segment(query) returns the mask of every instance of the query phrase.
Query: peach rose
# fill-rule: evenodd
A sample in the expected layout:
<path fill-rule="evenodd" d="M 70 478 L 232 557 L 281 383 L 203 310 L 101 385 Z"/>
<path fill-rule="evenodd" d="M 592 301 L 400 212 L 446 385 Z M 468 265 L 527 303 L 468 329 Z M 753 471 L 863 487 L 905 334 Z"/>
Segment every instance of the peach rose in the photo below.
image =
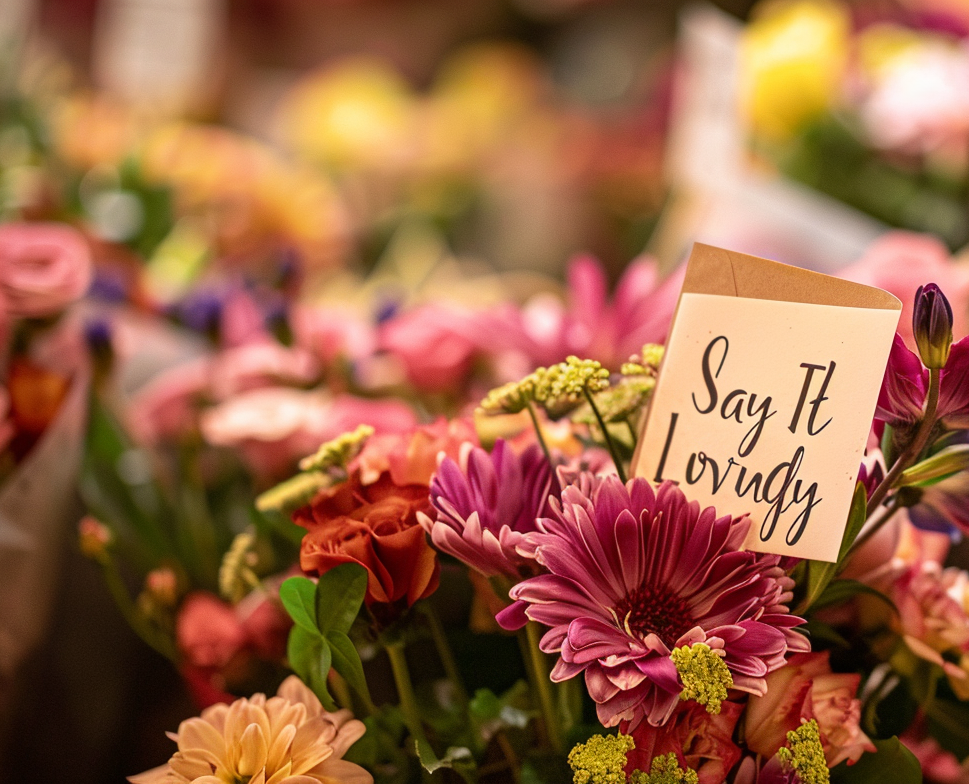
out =
<path fill-rule="evenodd" d="M 745 740 L 750 749 L 766 757 L 772 757 L 786 742 L 786 733 L 800 726 L 803 720 L 817 719 L 828 766 L 832 767 L 844 760 L 857 761 L 864 751 L 876 751 L 875 747 L 860 728 L 860 702 L 855 697 L 860 680 L 859 674 L 837 674 L 830 671 L 829 652 L 797 654 L 791 657 L 787 665 L 766 675 L 767 691 L 763 696 L 753 695 L 748 704 L 745 722 Z"/>
<path fill-rule="evenodd" d="M 82 296 L 90 284 L 92 277 L 92 264 L 89 246 L 81 233 L 66 224 L 44 223 L 11 223 L 0 226 L 0 289 L 7 314 L 22 317 L 41 317 L 55 314 Z"/>

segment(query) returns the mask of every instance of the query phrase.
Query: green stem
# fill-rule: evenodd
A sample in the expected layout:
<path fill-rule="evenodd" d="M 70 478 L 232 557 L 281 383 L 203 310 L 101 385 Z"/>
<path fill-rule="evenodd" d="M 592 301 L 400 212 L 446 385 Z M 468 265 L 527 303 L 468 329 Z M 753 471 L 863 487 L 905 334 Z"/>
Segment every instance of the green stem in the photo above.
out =
<path fill-rule="evenodd" d="M 888 493 L 894 486 L 903 472 L 918 459 L 928 442 L 935 425 L 940 389 L 940 370 L 932 367 L 929 371 L 929 383 L 923 416 L 918 431 L 913 439 L 898 458 L 884 479 L 875 490 L 868 502 L 868 509 L 872 511 L 880 507 Z M 854 552 L 859 545 L 873 536 L 894 514 L 894 509 L 890 508 L 889 513 L 884 515 L 871 525 L 863 538 L 853 545 L 849 553 Z"/>
<path fill-rule="evenodd" d="M 885 509 L 882 515 L 873 522 L 862 534 L 858 536 L 846 555 L 844 563 L 848 562 L 851 555 L 858 550 L 875 535 L 901 507 L 900 499 L 896 497 L 893 501 L 890 506 Z"/>
<path fill-rule="evenodd" d="M 537 439 L 543 451 L 550 466 L 553 466 L 551 454 L 543 435 L 542 430 L 532 403 L 530 401 L 525 405 L 533 424 Z"/>
<path fill-rule="evenodd" d="M 422 603 L 419 607 L 427 621 L 438 655 L 448 677 L 455 689 L 462 712 L 466 714 L 469 703 L 468 695 L 454 655 L 443 627 L 435 609 L 427 603 Z"/>
<path fill-rule="evenodd" d="M 548 742 L 554 752 L 561 755 L 564 749 L 558 721 L 554 697 L 545 655 L 539 647 L 541 632 L 537 623 L 529 621 L 525 628 L 529 657 L 531 661 L 531 671 L 533 675 L 533 685 L 538 697 L 539 705 Z"/>
<path fill-rule="evenodd" d="M 629 431 L 631 438 L 631 443 L 634 451 L 638 441 L 638 435 L 631 421 L 627 415 L 624 420 Z"/>
<path fill-rule="evenodd" d="M 583 388 L 584 394 L 596 418 L 603 435 L 604 440 L 616 467 L 618 476 L 624 485 L 627 480 L 624 468 L 616 447 L 601 414 L 596 406 L 592 395 L 587 388 Z"/>
<path fill-rule="evenodd" d="M 126 621 L 135 633 L 150 647 L 160 654 L 174 663 L 178 662 L 178 656 L 173 643 L 170 639 L 154 627 L 138 612 L 116 567 L 112 561 L 108 560 L 102 563 L 104 579 L 111 595 Z"/>
<path fill-rule="evenodd" d="M 400 702 L 400 707 L 406 725 L 413 739 L 419 747 L 431 748 L 424 732 L 417 701 L 406 660 L 404 645 L 401 641 L 385 644 L 385 649 L 390 660 L 393 675 Z M 430 774 L 421 763 L 420 767 L 422 780 L 426 782 L 430 780 Z"/>

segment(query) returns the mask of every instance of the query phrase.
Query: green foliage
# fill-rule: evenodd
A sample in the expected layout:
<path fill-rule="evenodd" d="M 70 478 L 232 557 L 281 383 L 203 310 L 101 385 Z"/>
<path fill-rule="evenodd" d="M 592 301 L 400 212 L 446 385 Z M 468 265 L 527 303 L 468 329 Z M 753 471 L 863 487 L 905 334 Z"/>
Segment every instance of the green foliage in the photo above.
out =
<path fill-rule="evenodd" d="M 304 577 L 289 578 L 280 586 L 280 599 L 295 624 L 290 633 L 287 650 L 290 665 L 297 674 L 314 692 L 325 706 L 332 710 L 335 704 L 329 692 L 327 680 L 331 667 L 369 704 L 370 698 L 361 660 L 357 651 L 348 634 L 360 610 L 366 592 L 367 572 L 360 564 L 346 563 L 332 569 L 322 576 L 316 584 Z"/>
<path fill-rule="evenodd" d="M 896 784 L 922 784 L 922 774 L 920 766 L 914 755 L 900 743 L 896 736 L 886 740 L 877 740 L 873 741 L 877 749 L 876 753 L 866 753 L 854 764 L 849 766 L 845 761 L 829 771 L 831 784 L 882 784 L 887 781 Z"/>

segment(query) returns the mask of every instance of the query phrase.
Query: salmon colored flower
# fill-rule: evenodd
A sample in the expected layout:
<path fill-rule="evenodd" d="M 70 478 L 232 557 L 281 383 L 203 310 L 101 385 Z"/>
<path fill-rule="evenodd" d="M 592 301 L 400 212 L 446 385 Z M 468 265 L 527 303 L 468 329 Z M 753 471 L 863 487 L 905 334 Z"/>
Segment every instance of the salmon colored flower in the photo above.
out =
<path fill-rule="evenodd" d="M 220 784 L 243 781 L 255 784 L 372 784 L 373 779 L 363 768 L 342 759 L 351 745 L 366 733 L 365 726 L 347 710 L 331 713 L 324 710 L 319 701 L 295 676 L 290 676 L 279 688 L 276 697 L 267 698 L 263 693 L 237 700 L 230 705 L 218 704 L 206 709 L 200 716 L 181 722 L 177 733 L 169 735 L 178 745 L 178 750 L 166 764 L 128 779 L 133 784 Z"/>
<path fill-rule="evenodd" d="M 855 762 L 866 751 L 875 752 L 875 746 L 859 727 L 861 707 L 856 695 L 861 676 L 855 673 L 841 674 L 831 672 L 828 652 L 798 654 L 792 657 L 786 666 L 767 675 L 767 694 L 750 697 L 745 720 L 745 739 L 749 749 L 770 758 L 787 742 L 787 733 L 798 728 L 802 723 L 811 719 L 817 720 L 821 740 L 828 766 L 832 767 L 844 760 Z"/>
<path fill-rule="evenodd" d="M 453 459 L 457 459 L 463 444 L 478 445 L 478 439 L 473 423 L 464 419 L 446 420 L 442 418 L 432 424 L 413 428 L 399 434 L 377 435 L 370 438 L 361 452 L 350 465 L 351 471 L 359 471 L 361 482 L 366 485 L 375 481 L 385 472 L 389 472 L 393 482 L 400 486 L 414 484 L 428 485 L 437 468 L 439 455 L 443 454 Z"/>
<path fill-rule="evenodd" d="M 354 562 L 363 565 L 368 571 L 368 585 L 365 602 L 381 623 L 391 620 L 401 611 L 434 592 L 438 586 L 440 567 L 435 552 L 427 542 L 417 514 L 431 512 L 427 486 L 419 484 L 397 485 L 389 473 L 384 473 L 374 484 L 362 485 L 358 474 L 332 490 L 321 492 L 310 504 L 299 509 L 293 515 L 294 521 L 308 530 L 301 543 L 300 566 L 308 574 L 321 575 L 341 563 Z"/>

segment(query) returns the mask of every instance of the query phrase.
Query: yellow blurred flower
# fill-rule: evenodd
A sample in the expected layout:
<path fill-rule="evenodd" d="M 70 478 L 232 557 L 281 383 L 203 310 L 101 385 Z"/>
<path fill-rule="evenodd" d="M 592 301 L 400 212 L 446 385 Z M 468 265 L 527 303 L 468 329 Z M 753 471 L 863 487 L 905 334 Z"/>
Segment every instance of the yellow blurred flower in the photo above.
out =
<path fill-rule="evenodd" d="M 319 701 L 294 675 L 280 686 L 276 697 L 267 699 L 263 694 L 237 700 L 230 705 L 218 704 L 206 709 L 199 718 L 184 720 L 172 737 L 180 748 L 165 765 L 129 778 L 131 784 L 222 784 L 226 782 L 245 781 L 251 784 L 306 784 L 311 781 L 327 784 L 372 784 L 373 779 L 363 768 L 341 759 L 349 747 L 365 733 L 365 727 L 346 710 L 330 713 L 323 710 Z"/>
<path fill-rule="evenodd" d="M 774 0 L 758 7 L 754 20 L 745 31 L 741 53 L 741 100 L 754 132 L 770 139 L 783 139 L 829 108 L 838 97 L 849 54 L 849 16 L 845 7 L 829 0 Z"/>
<path fill-rule="evenodd" d="M 281 105 L 279 121 L 285 141 L 301 156 L 310 161 L 338 168 L 370 168 L 394 164 L 409 156 L 413 141 L 416 100 L 406 82 L 391 68 L 376 59 L 354 58 L 311 73 L 294 86 Z"/>
<path fill-rule="evenodd" d="M 868 27 L 859 34 L 856 41 L 858 60 L 862 73 L 869 78 L 875 78 L 898 57 L 923 43 L 926 36 L 922 33 L 902 26 L 890 23 L 880 23 Z"/>

